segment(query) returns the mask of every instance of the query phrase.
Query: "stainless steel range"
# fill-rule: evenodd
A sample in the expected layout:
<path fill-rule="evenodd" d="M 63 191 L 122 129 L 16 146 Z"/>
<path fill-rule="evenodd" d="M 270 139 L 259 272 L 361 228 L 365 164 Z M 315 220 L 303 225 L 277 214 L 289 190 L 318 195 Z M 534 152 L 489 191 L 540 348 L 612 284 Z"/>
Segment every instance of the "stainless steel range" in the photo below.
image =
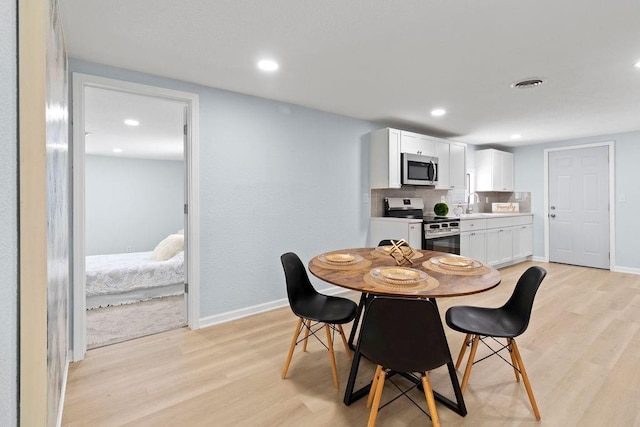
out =
<path fill-rule="evenodd" d="M 460 220 L 456 218 L 432 216 L 425 216 L 423 219 L 424 226 L 423 239 L 423 249 L 451 253 L 460 255 Z"/>

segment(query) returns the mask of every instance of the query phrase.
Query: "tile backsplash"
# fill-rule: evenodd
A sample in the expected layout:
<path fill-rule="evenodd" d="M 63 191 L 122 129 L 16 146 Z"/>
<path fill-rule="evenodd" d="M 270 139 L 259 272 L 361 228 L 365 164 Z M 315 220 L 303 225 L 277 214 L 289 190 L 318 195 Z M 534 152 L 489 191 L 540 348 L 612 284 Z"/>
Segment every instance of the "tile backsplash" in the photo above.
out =
<path fill-rule="evenodd" d="M 452 210 L 455 206 L 459 205 L 465 209 L 467 205 L 467 199 L 465 195 L 465 190 L 444 190 L 426 189 L 418 187 L 408 187 L 400 189 L 372 189 L 370 198 L 371 202 L 371 217 L 378 217 L 384 216 L 384 197 L 401 197 L 422 198 L 425 206 L 425 214 L 433 213 L 433 206 L 437 203 L 443 201 L 449 205 L 450 209 L 450 216 Z M 503 202 L 518 202 L 521 214 L 531 212 L 531 192 L 478 192 L 480 201 L 473 206 L 473 212 L 478 213 L 491 213 L 492 203 Z"/>

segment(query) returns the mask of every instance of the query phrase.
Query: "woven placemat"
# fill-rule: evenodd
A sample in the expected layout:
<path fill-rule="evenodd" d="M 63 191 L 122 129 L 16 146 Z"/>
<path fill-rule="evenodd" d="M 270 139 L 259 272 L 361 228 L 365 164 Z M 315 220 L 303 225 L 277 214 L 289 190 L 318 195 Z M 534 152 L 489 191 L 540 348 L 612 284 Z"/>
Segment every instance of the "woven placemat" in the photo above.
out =
<path fill-rule="evenodd" d="M 363 278 L 366 283 L 372 286 L 385 288 L 396 291 L 424 291 L 433 289 L 439 286 L 439 281 L 433 277 L 430 276 L 425 280 L 417 282 L 405 284 L 394 284 L 375 278 L 369 273 L 366 273 Z"/>
<path fill-rule="evenodd" d="M 487 273 L 491 270 L 484 265 L 480 266 L 482 267 L 466 269 L 453 267 L 449 268 L 445 267 L 435 264 L 428 260 L 422 263 L 422 266 L 429 270 L 440 273 L 445 274 L 455 275 L 472 276 L 477 276 L 482 275 Z"/>
<path fill-rule="evenodd" d="M 337 263 L 333 263 L 323 262 L 316 257 L 314 257 L 311 262 L 315 266 L 327 269 L 338 270 L 356 270 L 364 268 L 371 266 L 371 261 L 366 259 L 362 259 L 362 261 L 355 263 L 347 265 L 342 265 Z"/>

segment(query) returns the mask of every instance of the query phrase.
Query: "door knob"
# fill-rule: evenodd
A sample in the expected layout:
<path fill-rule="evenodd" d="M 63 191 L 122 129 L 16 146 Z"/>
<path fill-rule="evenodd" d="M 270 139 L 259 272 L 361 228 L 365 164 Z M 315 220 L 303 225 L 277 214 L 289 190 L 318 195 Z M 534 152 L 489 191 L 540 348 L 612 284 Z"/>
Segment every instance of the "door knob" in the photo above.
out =
<path fill-rule="evenodd" d="M 550 208 L 551 210 L 555 210 L 557 208 L 555 206 L 551 206 Z"/>
<path fill-rule="evenodd" d="M 551 214 L 549 215 L 551 218 L 555 218 L 557 216 L 555 214 Z"/>

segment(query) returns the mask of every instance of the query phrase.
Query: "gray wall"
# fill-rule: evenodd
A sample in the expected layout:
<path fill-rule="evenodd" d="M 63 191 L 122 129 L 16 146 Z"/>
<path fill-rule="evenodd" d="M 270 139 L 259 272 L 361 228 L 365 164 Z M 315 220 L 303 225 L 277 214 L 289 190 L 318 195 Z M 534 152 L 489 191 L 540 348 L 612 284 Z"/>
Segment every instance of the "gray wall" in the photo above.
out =
<path fill-rule="evenodd" d="M 0 298 L 0 425 L 13 426 L 17 424 L 17 359 L 18 355 L 17 336 L 17 317 L 18 267 L 17 182 L 17 77 L 16 1 L 0 2 L 0 77 L 0 150 L 0 237 Z"/>
<path fill-rule="evenodd" d="M 85 164 L 86 218 L 86 255 L 150 251 L 165 237 L 183 228 L 184 216 L 183 212 L 184 196 L 184 161 L 153 160 L 87 155 Z"/>
<path fill-rule="evenodd" d="M 532 209 L 534 216 L 534 255 L 542 257 L 544 253 L 543 219 L 544 211 L 544 149 L 565 146 L 614 141 L 615 145 L 615 158 L 611 163 L 615 164 L 615 185 L 616 233 L 615 237 L 616 267 L 632 269 L 640 269 L 640 257 L 637 250 L 637 242 L 640 235 L 640 227 L 637 220 L 637 212 L 640 212 L 640 193 L 637 186 L 638 161 L 640 157 L 640 132 L 626 133 L 591 137 L 545 144 L 520 147 L 514 149 L 515 188 L 519 191 L 531 191 Z M 619 202 L 618 196 L 622 194 L 626 195 L 626 202 Z"/>
<path fill-rule="evenodd" d="M 287 297 L 279 256 L 288 251 L 295 251 L 305 263 L 314 255 L 332 249 L 365 246 L 368 227 L 369 205 L 363 203 L 363 194 L 368 192 L 368 148 L 365 144 L 365 135 L 380 125 L 274 101 L 80 61 L 72 60 L 69 67 L 73 71 L 190 92 L 198 94 L 200 105 L 200 195 L 201 316 L 205 317 L 276 300 Z M 321 290 L 329 285 L 315 282 Z"/>

